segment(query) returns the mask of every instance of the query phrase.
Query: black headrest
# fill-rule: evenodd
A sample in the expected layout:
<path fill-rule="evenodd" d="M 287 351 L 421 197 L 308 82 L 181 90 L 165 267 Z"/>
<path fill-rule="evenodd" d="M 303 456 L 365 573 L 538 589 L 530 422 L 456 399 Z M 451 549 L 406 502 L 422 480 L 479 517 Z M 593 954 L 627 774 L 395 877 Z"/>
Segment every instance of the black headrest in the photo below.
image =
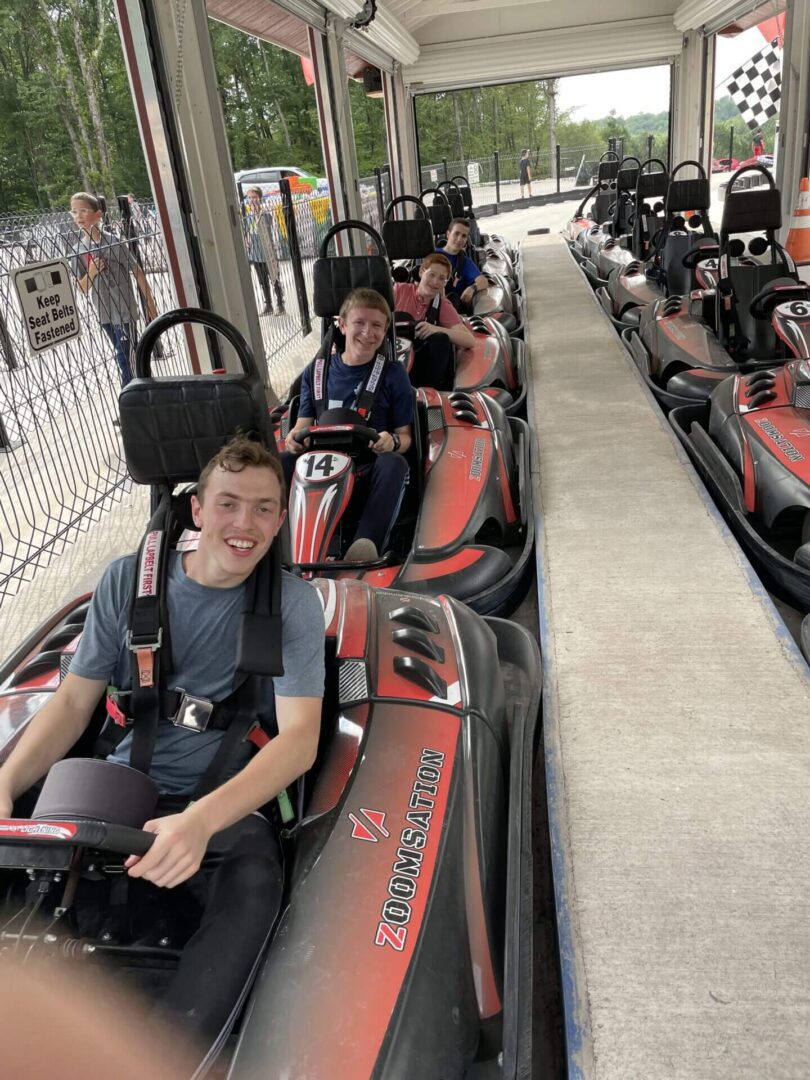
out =
<path fill-rule="evenodd" d="M 464 202 L 460 193 L 455 186 L 451 187 L 450 185 L 441 187 L 448 200 L 452 216 L 456 217 L 464 216 L 465 210 Z"/>
<path fill-rule="evenodd" d="M 777 188 L 766 187 L 762 189 L 738 190 L 729 190 L 726 194 L 722 217 L 721 232 L 728 234 L 733 233 L 770 230 L 776 231 L 781 228 L 782 221 L 780 192 Z"/>
<path fill-rule="evenodd" d="M 431 220 L 432 227 L 434 235 L 438 236 L 446 234 L 449 224 L 453 216 L 450 205 L 445 202 L 437 202 L 426 207 Z"/>
<path fill-rule="evenodd" d="M 601 161 L 598 166 L 597 178 L 599 182 L 603 182 L 616 179 L 619 169 L 619 160 Z"/>
<path fill-rule="evenodd" d="M 665 196 L 667 191 L 669 181 L 667 172 L 639 173 L 636 186 L 636 197 L 639 202 Z"/>
<path fill-rule="evenodd" d="M 129 472 L 137 483 L 172 486 L 195 481 L 212 456 L 238 432 L 255 433 L 268 445 L 272 443 L 265 391 L 257 375 L 225 374 L 135 378 L 119 394 L 119 404 L 122 442 Z"/>
<path fill-rule="evenodd" d="M 385 221 L 382 226 L 382 237 L 390 259 L 422 259 L 433 251 L 435 247 L 431 222 L 427 217 L 410 220 L 393 220 Z"/>
<path fill-rule="evenodd" d="M 370 288 L 380 293 L 387 301 L 392 311 L 394 307 L 393 288 L 390 267 L 384 255 L 366 255 L 362 256 L 340 256 L 315 259 L 313 270 L 313 307 L 316 315 L 323 318 L 330 318 L 336 316 L 349 293 L 356 288 Z"/>
<path fill-rule="evenodd" d="M 460 176 L 453 178 L 458 187 L 465 211 L 469 211 L 472 207 L 473 201 L 470 184 Z"/>
<path fill-rule="evenodd" d="M 171 375 L 159 378 L 134 379 L 125 386 L 118 398 L 121 421 L 121 437 L 127 466 L 136 484 L 186 484 L 196 480 L 208 462 L 238 431 L 255 433 L 269 446 L 271 441 L 265 389 L 256 375 Z"/>
<path fill-rule="evenodd" d="M 635 189 L 639 176 L 639 167 L 635 165 L 633 166 L 623 166 L 618 171 L 616 177 L 618 191 L 629 191 Z"/>
<path fill-rule="evenodd" d="M 696 178 L 692 179 L 671 180 L 669 186 L 667 194 L 667 206 L 670 211 L 701 210 L 706 210 L 710 207 L 711 197 L 710 183 L 709 179 Z"/>

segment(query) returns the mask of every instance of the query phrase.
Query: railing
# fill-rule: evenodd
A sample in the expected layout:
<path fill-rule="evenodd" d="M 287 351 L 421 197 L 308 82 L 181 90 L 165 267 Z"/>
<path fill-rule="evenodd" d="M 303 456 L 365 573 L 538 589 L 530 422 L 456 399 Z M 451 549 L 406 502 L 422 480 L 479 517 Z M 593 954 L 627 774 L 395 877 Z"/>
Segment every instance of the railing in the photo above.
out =
<path fill-rule="evenodd" d="M 458 176 L 466 177 L 471 189 L 474 207 L 508 203 L 528 196 L 561 194 L 574 188 L 589 186 L 599 158 L 608 147 L 604 143 L 580 146 L 558 146 L 553 150 L 534 150 L 529 153 L 530 180 L 521 185 L 521 153 L 492 150 L 491 154 L 471 160 L 443 160 L 420 167 L 422 189 L 429 188 Z M 654 155 L 666 159 L 666 144 L 660 145 L 645 135 L 633 140 L 615 140 L 617 152 L 636 153 L 642 160 L 651 155 L 647 152 L 652 145 Z"/>

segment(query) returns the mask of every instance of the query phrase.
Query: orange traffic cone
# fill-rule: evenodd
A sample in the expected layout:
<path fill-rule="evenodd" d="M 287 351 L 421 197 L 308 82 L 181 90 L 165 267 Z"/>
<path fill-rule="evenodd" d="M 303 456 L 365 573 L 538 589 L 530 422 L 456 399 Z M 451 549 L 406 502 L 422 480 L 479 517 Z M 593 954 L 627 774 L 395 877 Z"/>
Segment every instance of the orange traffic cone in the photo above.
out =
<path fill-rule="evenodd" d="M 810 180 L 806 177 L 801 179 L 797 206 L 792 219 L 791 225 L 785 245 L 785 249 L 792 257 L 795 263 L 810 263 Z"/>

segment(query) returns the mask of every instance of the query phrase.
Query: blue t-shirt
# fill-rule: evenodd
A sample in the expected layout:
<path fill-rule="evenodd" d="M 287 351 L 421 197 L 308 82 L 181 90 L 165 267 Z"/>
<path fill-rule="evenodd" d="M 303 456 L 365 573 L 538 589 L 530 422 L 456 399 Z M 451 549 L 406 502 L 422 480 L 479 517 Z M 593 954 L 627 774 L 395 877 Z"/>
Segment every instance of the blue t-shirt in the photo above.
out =
<path fill-rule="evenodd" d="M 459 256 L 451 254 L 447 251 L 442 249 L 437 249 L 439 253 L 443 255 L 450 261 L 453 273 L 451 281 L 452 288 L 451 291 L 463 292 L 466 288 L 474 284 L 481 272 L 472 258 L 465 254 L 463 261 L 462 270 L 459 278 L 456 282 L 456 269 Z"/>
<path fill-rule="evenodd" d="M 170 689 L 179 688 L 212 701 L 223 700 L 233 689 L 240 618 L 243 609 L 245 584 L 225 589 L 203 586 L 186 575 L 180 552 L 172 551 L 169 556 L 167 598 L 173 665 Z M 282 577 L 283 677 L 262 679 L 257 716 L 275 722 L 275 697 L 322 697 L 324 692 L 324 616 L 318 593 L 308 583 L 285 572 Z M 125 643 L 131 587 L 137 556 L 129 555 L 112 562 L 106 569 L 94 593 L 78 648 L 69 671 L 85 678 L 110 680 L 120 691 L 131 688 L 131 658 Z M 196 732 L 176 727 L 166 717 L 160 720 L 150 773 L 162 794 L 192 794 L 214 756 L 225 731 Z M 108 759 L 121 764 L 129 765 L 132 739 L 129 733 Z M 226 778 L 238 772 L 250 757 L 252 745 L 243 743 Z"/>
<path fill-rule="evenodd" d="M 370 426 L 379 432 L 384 431 L 392 433 L 397 429 L 413 423 L 413 391 L 408 374 L 401 365 L 389 362 L 386 367 L 370 419 Z M 345 365 L 339 353 L 333 353 L 329 359 L 326 408 L 357 408 L 357 398 L 371 371 L 374 361 L 358 366 Z M 305 370 L 302 377 L 298 415 L 302 417 L 316 417 L 316 411 L 313 387 L 314 364 L 310 364 Z"/>

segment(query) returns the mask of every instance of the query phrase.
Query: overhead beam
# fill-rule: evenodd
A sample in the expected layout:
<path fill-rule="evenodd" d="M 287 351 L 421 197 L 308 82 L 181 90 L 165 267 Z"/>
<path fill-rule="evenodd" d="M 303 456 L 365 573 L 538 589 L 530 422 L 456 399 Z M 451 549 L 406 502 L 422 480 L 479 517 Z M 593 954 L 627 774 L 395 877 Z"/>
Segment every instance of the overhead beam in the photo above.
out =
<path fill-rule="evenodd" d="M 404 20 L 409 24 L 414 21 L 435 18 L 440 16 L 466 12 L 484 12 L 491 11 L 493 7 L 492 0 L 434 0 L 419 0 L 404 12 Z M 528 5 L 535 6 L 539 3 L 547 3 L 551 0 L 509 0 L 509 7 Z"/>
<path fill-rule="evenodd" d="M 583 27 L 569 27 L 528 33 L 494 36 L 487 39 L 457 40 L 423 46 L 417 63 L 402 69 L 405 82 L 417 93 L 553 77 L 599 70 L 617 69 L 669 61 L 680 55 L 682 35 L 674 28 L 670 17 L 655 17 L 613 22 L 601 26 L 598 32 L 583 33 Z"/>

